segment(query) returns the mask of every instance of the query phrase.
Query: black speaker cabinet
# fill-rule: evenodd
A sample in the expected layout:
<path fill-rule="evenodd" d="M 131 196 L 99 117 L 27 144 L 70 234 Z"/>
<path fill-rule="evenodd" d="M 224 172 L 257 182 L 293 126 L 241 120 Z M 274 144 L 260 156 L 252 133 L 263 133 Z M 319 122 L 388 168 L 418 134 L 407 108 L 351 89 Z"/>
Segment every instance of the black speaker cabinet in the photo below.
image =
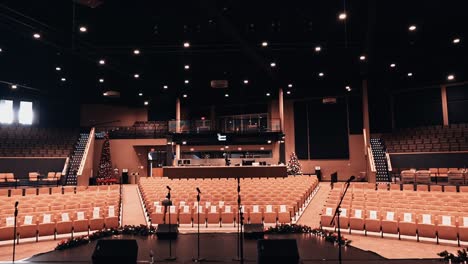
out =
<path fill-rule="evenodd" d="M 258 264 L 276 263 L 289 264 L 299 264 L 299 255 L 296 240 L 294 239 L 262 239 L 257 241 Z"/>
<path fill-rule="evenodd" d="M 94 251 L 92 257 L 92 263 L 96 264 L 107 263 L 137 263 L 138 247 L 136 240 L 112 240 L 104 239 L 102 240 L 98 240 Z"/>
<path fill-rule="evenodd" d="M 264 228 L 263 224 L 245 224 L 244 227 L 244 234 L 245 238 L 250 239 L 263 239 L 264 235 Z"/>
<path fill-rule="evenodd" d="M 158 239 L 163 239 L 161 240 L 168 239 L 176 239 L 178 235 L 179 231 L 178 230 L 178 226 L 175 224 L 170 224 L 172 225 L 166 224 L 158 224 L 156 232 Z M 170 230 L 169 228 L 170 225 Z"/>

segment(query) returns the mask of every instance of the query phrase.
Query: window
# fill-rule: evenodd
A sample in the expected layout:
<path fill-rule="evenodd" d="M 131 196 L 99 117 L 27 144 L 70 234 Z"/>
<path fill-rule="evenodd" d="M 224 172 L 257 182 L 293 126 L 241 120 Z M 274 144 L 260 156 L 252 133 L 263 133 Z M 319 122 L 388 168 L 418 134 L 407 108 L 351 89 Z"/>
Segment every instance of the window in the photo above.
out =
<path fill-rule="evenodd" d="M 18 115 L 20 124 L 26 124 L 28 125 L 32 124 L 33 120 L 33 115 L 32 102 L 21 101 L 20 103 L 20 107 Z"/>
<path fill-rule="evenodd" d="M 14 117 L 13 105 L 13 101 L 11 100 L 0 100 L 0 123 L 9 124 L 13 123 Z"/>

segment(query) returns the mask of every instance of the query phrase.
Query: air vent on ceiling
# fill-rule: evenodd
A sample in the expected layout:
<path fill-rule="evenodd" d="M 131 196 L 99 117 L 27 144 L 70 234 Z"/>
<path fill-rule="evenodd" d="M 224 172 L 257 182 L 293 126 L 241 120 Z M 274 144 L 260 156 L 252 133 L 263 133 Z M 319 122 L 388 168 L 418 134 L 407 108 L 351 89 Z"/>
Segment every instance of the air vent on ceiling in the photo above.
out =
<path fill-rule="evenodd" d="M 323 98 L 322 101 L 323 104 L 335 104 L 337 100 L 335 97 L 325 97 L 327 98 Z"/>
<path fill-rule="evenodd" d="M 212 80 L 211 83 L 211 87 L 214 88 L 227 88 L 228 86 L 228 81 L 226 80 Z"/>

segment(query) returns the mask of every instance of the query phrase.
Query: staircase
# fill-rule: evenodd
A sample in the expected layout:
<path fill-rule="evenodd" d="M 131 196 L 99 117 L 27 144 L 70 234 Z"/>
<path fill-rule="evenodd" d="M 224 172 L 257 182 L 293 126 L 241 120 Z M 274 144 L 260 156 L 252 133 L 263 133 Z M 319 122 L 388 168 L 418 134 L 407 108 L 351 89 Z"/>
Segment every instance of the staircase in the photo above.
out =
<path fill-rule="evenodd" d="M 382 139 L 378 138 L 371 138 L 370 140 L 371 148 L 374 160 L 376 172 L 376 181 L 379 182 L 389 182 L 391 181 L 391 177 L 389 171 L 389 167 L 387 163 L 387 158 L 386 153 Z"/>
<path fill-rule="evenodd" d="M 87 140 L 88 142 L 89 133 L 80 133 L 80 135 L 76 144 L 71 158 L 69 164 L 65 185 L 77 185 L 77 173 L 81 164 L 85 148 L 86 148 Z"/>

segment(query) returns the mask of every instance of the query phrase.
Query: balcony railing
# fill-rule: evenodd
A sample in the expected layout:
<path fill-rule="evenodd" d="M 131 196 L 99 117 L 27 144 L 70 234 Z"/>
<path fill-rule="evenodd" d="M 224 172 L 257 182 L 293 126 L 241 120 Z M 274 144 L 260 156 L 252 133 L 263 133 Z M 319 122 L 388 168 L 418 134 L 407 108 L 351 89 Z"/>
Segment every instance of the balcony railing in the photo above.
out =
<path fill-rule="evenodd" d="M 225 133 L 245 133 L 268 132 L 281 132 L 280 119 L 270 119 L 264 118 L 254 119 L 232 118 L 222 118 L 217 123 L 216 128 L 210 120 L 183 120 L 177 121 L 175 120 L 169 121 L 169 132 L 174 133 L 201 133 L 213 131 L 217 131 Z"/>
<path fill-rule="evenodd" d="M 126 126 L 128 127 L 122 126 L 114 126 L 112 127 L 96 127 L 96 138 L 103 138 L 105 132 L 109 132 L 109 137 L 113 139 L 122 139 L 143 138 L 165 138 L 168 132 L 167 127 L 158 127 L 144 126 L 140 127 Z"/>

